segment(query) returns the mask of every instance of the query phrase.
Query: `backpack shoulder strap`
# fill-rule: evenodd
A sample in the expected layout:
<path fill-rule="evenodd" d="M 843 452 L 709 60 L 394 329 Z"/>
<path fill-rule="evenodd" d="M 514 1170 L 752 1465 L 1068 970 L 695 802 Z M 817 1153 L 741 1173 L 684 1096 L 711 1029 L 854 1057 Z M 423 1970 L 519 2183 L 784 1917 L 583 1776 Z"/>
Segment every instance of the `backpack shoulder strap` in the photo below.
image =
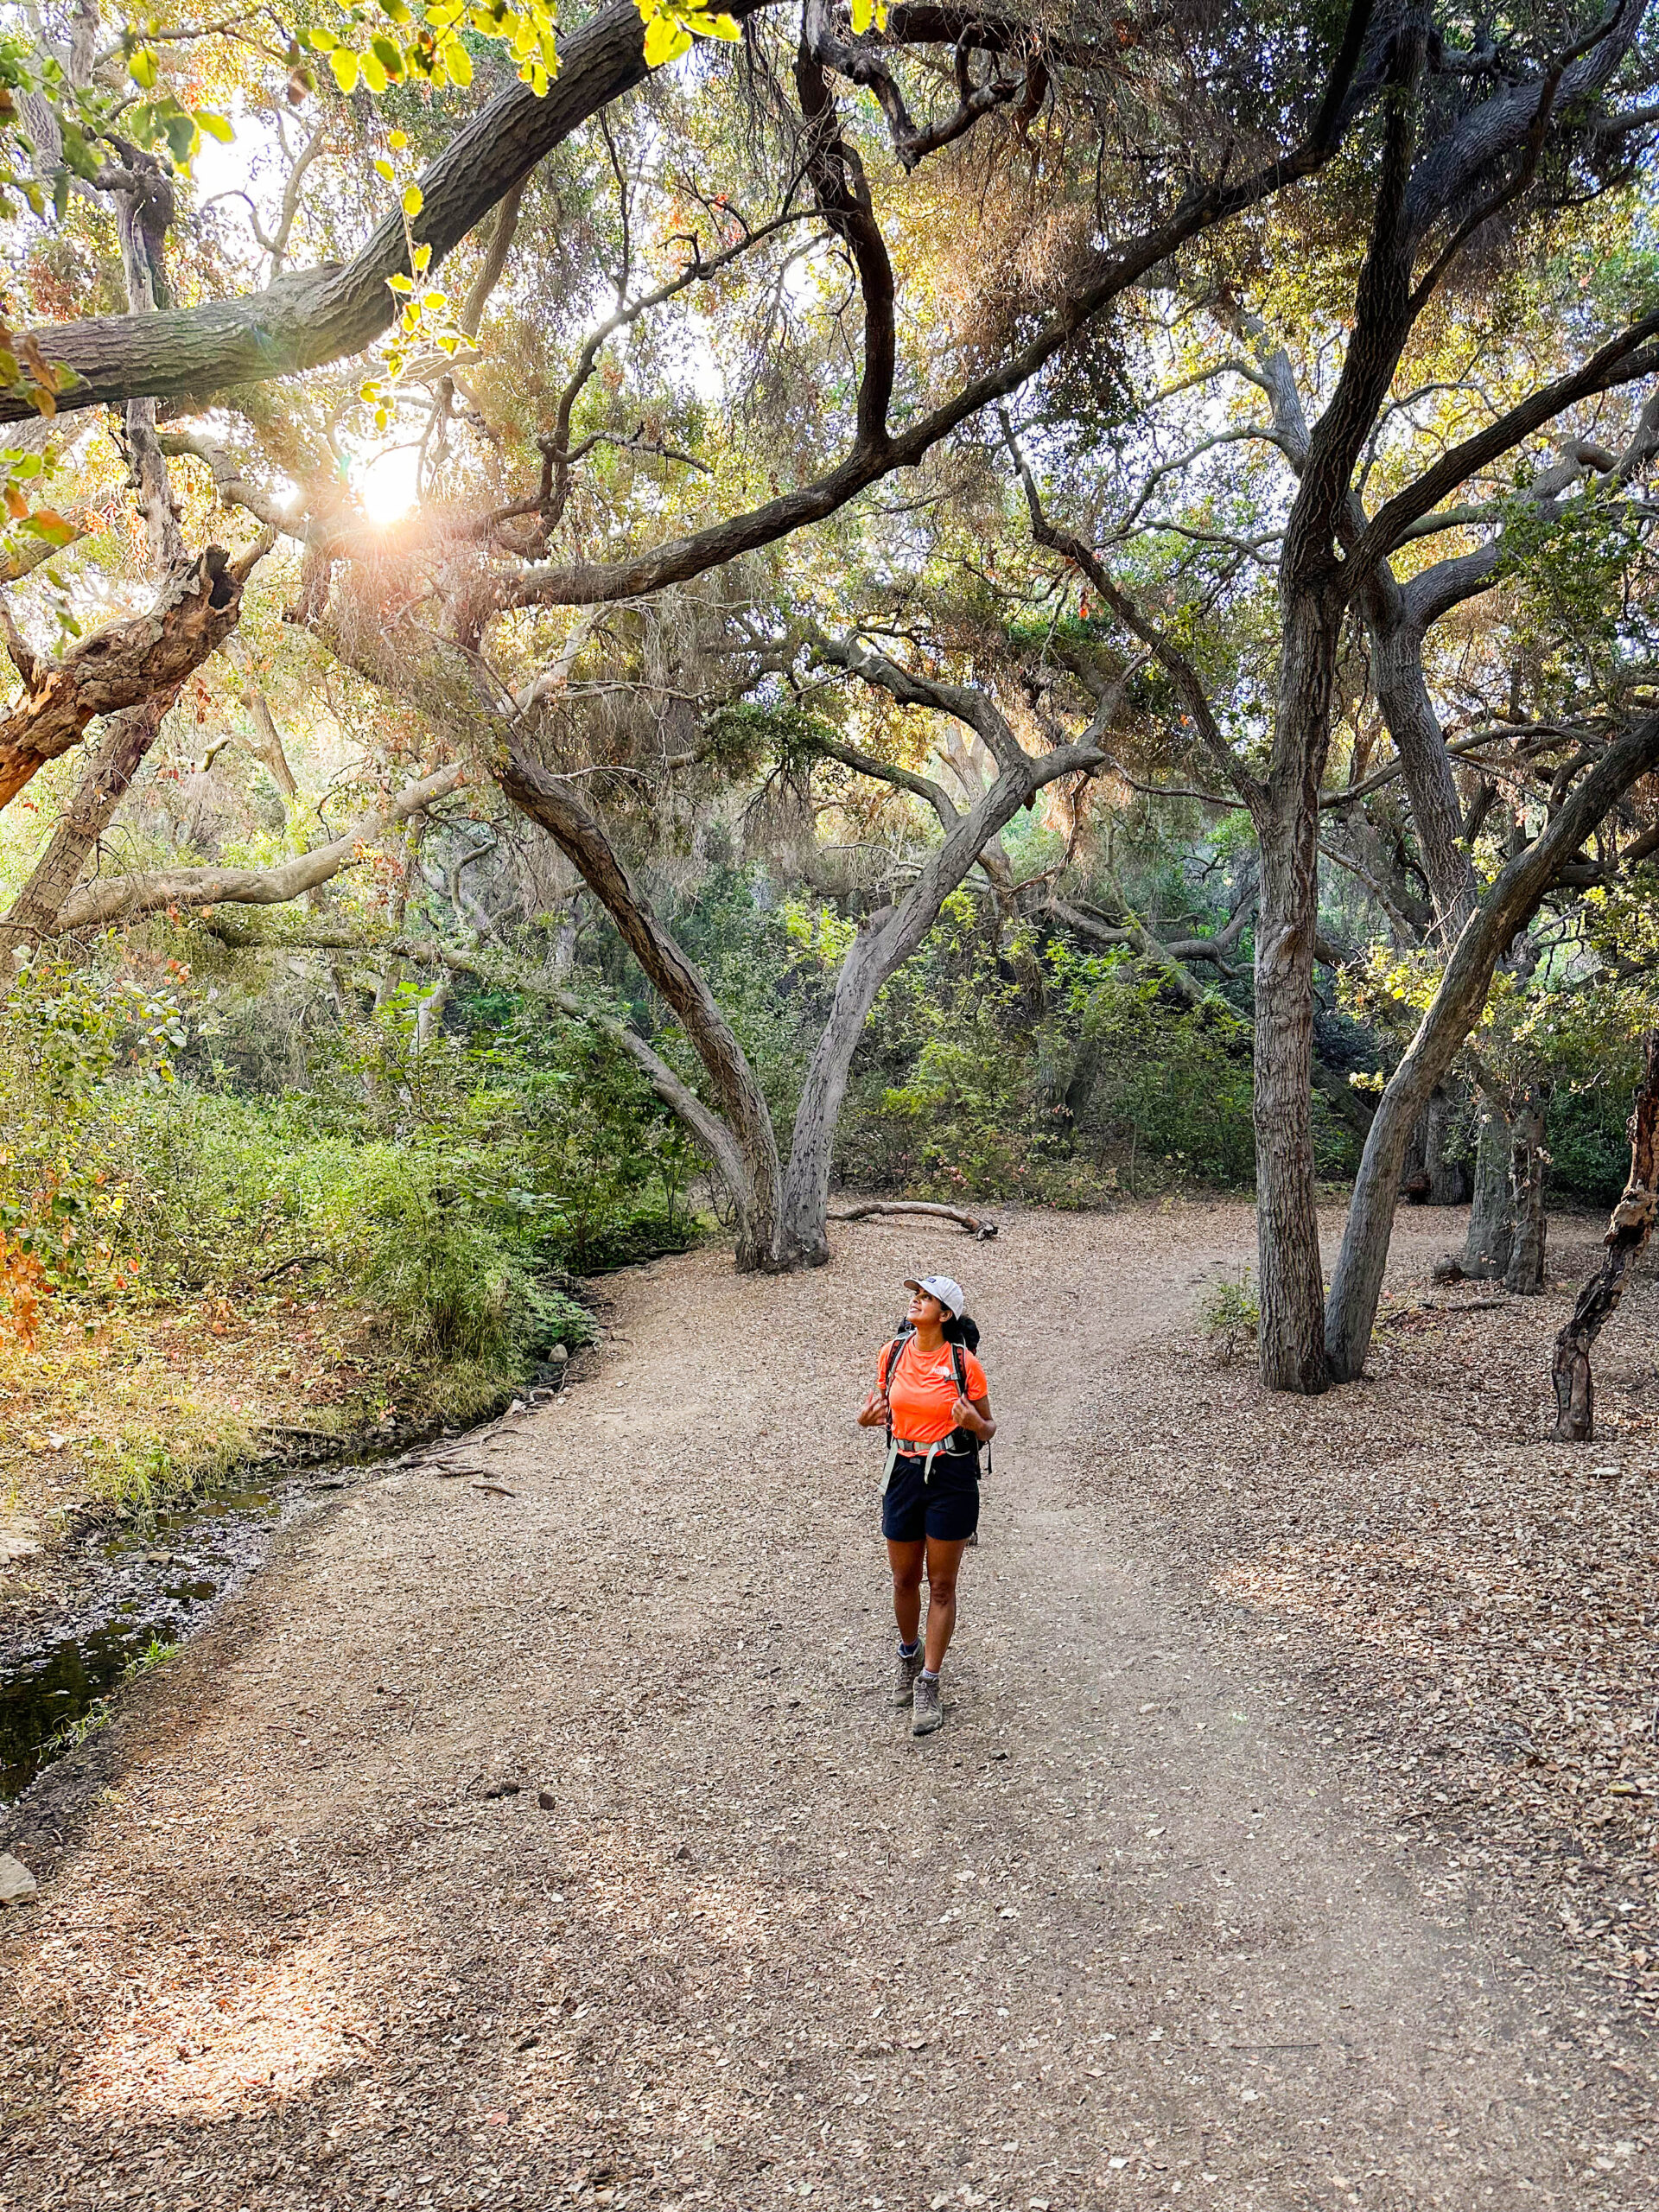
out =
<path fill-rule="evenodd" d="M 881 1388 L 885 1393 L 889 1386 L 894 1369 L 906 1344 L 909 1342 L 913 1332 L 908 1330 L 902 1330 L 885 1348 L 880 1371 Z"/>
<path fill-rule="evenodd" d="M 953 1341 L 952 1345 L 953 1362 L 959 1395 L 965 1398 L 968 1396 L 967 1379 L 964 1348 L 959 1341 Z"/>

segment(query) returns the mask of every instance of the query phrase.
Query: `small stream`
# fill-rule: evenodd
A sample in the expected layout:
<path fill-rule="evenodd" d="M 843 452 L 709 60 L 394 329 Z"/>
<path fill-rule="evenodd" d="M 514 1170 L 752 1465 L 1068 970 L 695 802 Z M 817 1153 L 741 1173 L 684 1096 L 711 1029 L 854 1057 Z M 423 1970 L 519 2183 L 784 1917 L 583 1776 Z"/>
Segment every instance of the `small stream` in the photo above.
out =
<path fill-rule="evenodd" d="M 427 1433 L 340 1446 L 327 1459 L 293 1459 L 244 1471 L 241 1487 L 210 1492 L 140 1527 L 91 1529 L 74 1544 L 77 1595 L 57 1617 L 6 1636 L 0 1625 L 0 1814 L 47 1768 L 103 1725 L 119 1686 L 199 1631 L 221 1603 L 234 1597 L 262 1570 L 276 1535 L 372 1470 L 410 1461 L 495 1427 L 488 1418 L 469 1432 Z M 512 1411 L 547 1401 L 568 1379 L 562 1347 L 558 1362 L 543 1364 Z"/>
<path fill-rule="evenodd" d="M 236 1594 L 262 1567 L 276 1531 L 321 1502 L 317 1493 L 343 1489 L 352 1477 L 343 1467 L 275 1475 L 262 1485 L 214 1493 L 156 1518 L 143 1530 L 94 1531 L 81 1541 L 87 1585 L 74 1608 L 51 1623 L 44 1635 L 0 1650 L 0 1806 L 16 1798 L 41 1770 L 102 1722 L 105 1700 L 125 1679 L 191 1636 L 219 1602 Z"/>

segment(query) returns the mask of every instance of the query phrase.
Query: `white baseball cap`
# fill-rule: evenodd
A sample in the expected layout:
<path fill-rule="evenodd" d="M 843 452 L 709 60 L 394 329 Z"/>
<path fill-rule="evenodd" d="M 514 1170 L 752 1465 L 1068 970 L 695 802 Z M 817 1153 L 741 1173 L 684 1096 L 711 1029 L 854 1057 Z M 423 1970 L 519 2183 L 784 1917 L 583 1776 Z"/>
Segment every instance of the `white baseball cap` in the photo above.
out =
<path fill-rule="evenodd" d="M 931 1296 L 943 1305 L 956 1317 L 961 1319 L 965 1305 L 965 1294 L 958 1282 L 947 1276 L 936 1274 L 919 1279 L 906 1279 L 903 1287 Z"/>

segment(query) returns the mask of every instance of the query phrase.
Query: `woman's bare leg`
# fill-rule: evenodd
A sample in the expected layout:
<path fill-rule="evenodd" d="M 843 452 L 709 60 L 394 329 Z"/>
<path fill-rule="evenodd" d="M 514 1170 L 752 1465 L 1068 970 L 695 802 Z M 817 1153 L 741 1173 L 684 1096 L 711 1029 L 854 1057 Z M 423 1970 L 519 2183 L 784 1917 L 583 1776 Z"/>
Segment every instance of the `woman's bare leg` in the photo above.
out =
<path fill-rule="evenodd" d="M 923 1541 L 902 1541 L 888 1540 L 887 1548 L 893 1576 L 894 1615 L 901 1643 L 909 1646 L 917 1641 L 920 1613 L 920 1595 L 925 1552 Z"/>
<path fill-rule="evenodd" d="M 946 1541 L 927 1538 L 925 1550 L 930 1596 L 926 1628 L 925 1665 L 929 1674 L 938 1674 L 950 1644 L 957 1619 L 957 1580 L 961 1556 L 967 1547 L 965 1540 Z"/>

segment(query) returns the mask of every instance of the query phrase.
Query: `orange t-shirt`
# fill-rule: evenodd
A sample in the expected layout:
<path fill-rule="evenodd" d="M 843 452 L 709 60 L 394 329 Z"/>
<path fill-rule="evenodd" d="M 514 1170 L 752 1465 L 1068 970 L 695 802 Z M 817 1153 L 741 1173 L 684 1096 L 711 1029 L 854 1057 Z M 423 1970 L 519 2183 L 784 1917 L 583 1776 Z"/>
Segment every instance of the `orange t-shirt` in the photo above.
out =
<path fill-rule="evenodd" d="M 957 1426 L 950 1414 L 957 1392 L 953 1347 L 947 1341 L 931 1356 L 924 1356 L 913 1334 L 906 1339 L 887 1382 L 893 1435 L 915 1443 L 931 1444 L 947 1440 Z M 978 1360 L 963 1347 L 969 1400 L 976 1401 L 988 1395 L 985 1373 Z"/>

